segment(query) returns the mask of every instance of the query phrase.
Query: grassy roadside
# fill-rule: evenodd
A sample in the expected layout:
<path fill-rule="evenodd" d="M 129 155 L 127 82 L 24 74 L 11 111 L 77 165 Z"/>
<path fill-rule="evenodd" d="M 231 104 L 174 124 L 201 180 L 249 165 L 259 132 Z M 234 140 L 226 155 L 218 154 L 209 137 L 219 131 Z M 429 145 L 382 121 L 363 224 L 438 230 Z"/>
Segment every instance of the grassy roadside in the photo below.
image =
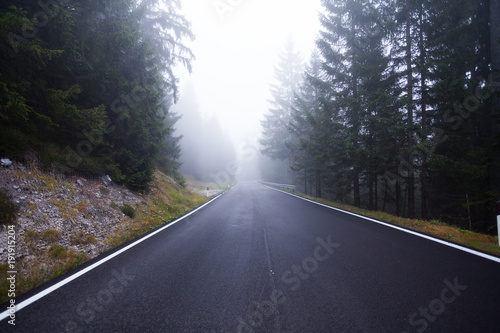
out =
<path fill-rule="evenodd" d="M 136 210 L 138 214 L 122 231 L 108 238 L 108 244 L 114 248 L 126 242 L 138 237 L 183 215 L 207 202 L 209 199 L 180 186 L 171 179 L 158 171 L 155 176 L 155 179 L 151 185 L 150 193 L 144 203 Z"/>
<path fill-rule="evenodd" d="M 210 181 L 201 181 L 194 179 L 190 177 L 186 177 L 187 188 L 194 192 L 198 192 L 205 191 L 208 186 L 211 190 L 226 190 L 230 187 L 234 186 L 234 184 L 230 185 L 230 186 L 217 184 L 216 182 Z"/>
<path fill-rule="evenodd" d="M 436 220 L 429 221 L 416 219 L 411 219 L 399 217 L 384 212 L 376 211 L 371 211 L 347 205 L 335 203 L 330 201 L 294 192 L 295 195 L 306 198 L 313 201 L 361 215 L 419 232 L 441 239 L 465 246 L 486 253 L 491 254 L 500 258 L 500 248 L 498 244 L 498 237 L 461 229 Z"/>
<path fill-rule="evenodd" d="M 116 231 L 101 241 L 107 251 L 140 236 L 177 218 L 207 202 L 207 198 L 191 192 L 178 184 L 171 178 L 157 171 L 155 178 L 150 187 L 150 192 L 142 197 L 142 202 L 137 204 L 133 207 L 129 206 L 133 213 L 122 221 Z M 86 262 L 91 259 L 85 252 L 80 252 L 73 249 L 68 250 L 64 247 L 55 243 L 61 238 L 59 232 L 51 229 L 52 233 L 47 232 L 42 234 L 31 232 L 19 238 L 18 242 L 37 241 L 41 239 L 53 244 L 46 250 L 40 251 L 37 260 L 28 260 L 24 258 L 16 258 L 15 270 L 17 271 L 15 289 L 18 296 L 51 280 Z M 9 281 L 7 280 L 9 268 L 7 263 L 0 263 L 0 304 L 9 300 Z M 93 237 L 83 237 L 77 241 L 81 244 L 88 242 L 95 244 L 97 240 Z M 47 179 L 55 183 L 55 179 Z"/>

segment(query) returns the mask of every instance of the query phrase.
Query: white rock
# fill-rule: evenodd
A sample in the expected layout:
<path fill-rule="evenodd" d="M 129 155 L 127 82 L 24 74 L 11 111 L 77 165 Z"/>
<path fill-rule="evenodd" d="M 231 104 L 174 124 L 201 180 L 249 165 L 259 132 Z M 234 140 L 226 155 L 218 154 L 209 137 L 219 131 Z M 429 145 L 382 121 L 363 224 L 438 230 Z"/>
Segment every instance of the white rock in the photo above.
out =
<path fill-rule="evenodd" d="M 0 163 L 3 167 L 10 167 L 12 165 L 12 161 L 9 159 L 2 159 L 1 158 Z"/>
<path fill-rule="evenodd" d="M 106 186 L 110 186 L 108 185 L 112 184 L 112 180 L 109 175 L 106 175 L 102 177 L 103 182 L 105 185 Z"/>

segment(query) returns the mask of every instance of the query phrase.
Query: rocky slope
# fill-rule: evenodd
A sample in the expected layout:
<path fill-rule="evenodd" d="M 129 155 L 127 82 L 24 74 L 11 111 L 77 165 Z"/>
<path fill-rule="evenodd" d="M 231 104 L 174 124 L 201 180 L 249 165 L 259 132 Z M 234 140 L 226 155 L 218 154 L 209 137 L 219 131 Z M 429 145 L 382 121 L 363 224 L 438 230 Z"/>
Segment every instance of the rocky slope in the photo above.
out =
<path fill-rule="evenodd" d="M 30 168 L 20 164 L 14 164 L 0 167 L 0 187 L 19 208 L 19 212 L 14 228 L 16 236 L 15 255 L 20 289 L 24 291 L 46 281 L 71 268 L 112 248 L 122 242 L 137 236 L 170 220 L 207 200 L 182 188 L 171 178 L 157 172 L 149 193 L 144 196 L 112 183 L 109 177 L 97 177 L 93 179 L 74 177 L 65 177 L 41 172 L 36 168 Z M 7 225 L 0 225 L 0 266 L 0 276 L 7 271 Z M 123 211 L 132 217 L 125 215 Z M 127 209 L 121 210 L 128 205 Z"/>
<path fill-rule="evenodd" d="M 16 255 L 18 259 L 30 259 L 47 250 L 53 244 L 58 244 L 77 253 L 86 253 L 89 257 L 93 257 L 107 249 L 105 240 L 111 235 L 115 234 L 122 224 L 128 217 L 118 208 L 126 204 L 134 207 L 143 200 L 141 196 L 111 183 L 109 178 L 88 180 L 83 178 L 58 178 L 54 175 L 44 174 L 35 169 L 29 170 L 20 164 L 14 164 L 7 168 L 0 168 L 0 186 L 20 209 L 20 213 L 15 228 L 18 241 L 16 245 Z M 2 226 L 0 233 L 0 260 L 5 263 L 7 254 L 7 226 Z"/>

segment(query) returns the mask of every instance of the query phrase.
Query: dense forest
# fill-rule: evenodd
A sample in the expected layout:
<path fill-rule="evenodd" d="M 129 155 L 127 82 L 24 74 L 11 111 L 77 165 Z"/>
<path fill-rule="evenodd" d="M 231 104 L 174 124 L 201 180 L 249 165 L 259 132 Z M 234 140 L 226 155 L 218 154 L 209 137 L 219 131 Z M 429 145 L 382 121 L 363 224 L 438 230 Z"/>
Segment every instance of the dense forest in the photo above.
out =
<path fill-rule="evenodd" d="M 271 87 L 273 101 L 263 122 L 262 152 L 273 159 L 285 161 L 301 191 L 314 195 L 372 210 L 381 210 L 411 218 L 440 219 L 467 229 L 495 232 L 495 201 L 500 199 L 499 119 L 500 113 L 499 79 L 500 59 L 500 0 L 322 0 L 321 28 L 314 51 L 304 71 L 300 57 L 291 47 L 285 48 L 276 68 L 276 84 Z"/>
<path fill-rule="evenodd" d="M 173 128 L 178 117 L 168 111 L 178 96 L 178 80 L 173 71 L 174 66 L 183 65 L 189 70 L 194 56 L 184 42 L 193 38 L 189 23 L 179 12 L 180 0 L 115 0 L 111 1 L 79 0 L 42 1 L 32 0 L 19 1 L 7 0 L 0 5 L 0 155 L 29 163 L 37 163 L 47 169 L 70 174 L 95 175 L 110 174 L 113 180 L 138 190 L 147 189 L 156 167 L 175 177 L 180 177 L 178 159 L 180 155 L 179 138 L 173 135 Z"/>

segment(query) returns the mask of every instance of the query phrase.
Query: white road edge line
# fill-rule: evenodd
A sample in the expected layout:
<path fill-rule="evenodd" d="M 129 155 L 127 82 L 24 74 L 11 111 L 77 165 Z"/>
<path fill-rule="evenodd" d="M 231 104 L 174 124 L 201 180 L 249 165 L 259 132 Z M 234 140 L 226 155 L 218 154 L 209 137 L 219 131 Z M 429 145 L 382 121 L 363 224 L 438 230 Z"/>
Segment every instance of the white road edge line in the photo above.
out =
<path fill-rule="evenodd" d="M 134 242 L 91 265 L 79 271 L 55 284 L 45 289 L 16 305 L 15 310 L 17 312 L 65 285 L 90 271 L 115 257 L 140 243 L 170 227 L 205 207 L 223 195 L 221 194 L 218 196 L 187 214 L 151 233 Z M 0 313 L 0 322 L 6 318 L 9 317 L 9 310 Z"/>
<path fill-rule="evenodd" d="M 407 229 L 371 218 L 327 205 L 311 200 L 298 196 L 294 194 L 277 189 L 264 185 L 262 185 L 271 189 L 312 203 L 328 208 L 364 219 L 373 222 L 395 229 L 426 239 L 460 250 L 495 262 L 500 263 L 500 258 L 456 244 L 448 242 L 444 240 L 423 234 Z"/>

